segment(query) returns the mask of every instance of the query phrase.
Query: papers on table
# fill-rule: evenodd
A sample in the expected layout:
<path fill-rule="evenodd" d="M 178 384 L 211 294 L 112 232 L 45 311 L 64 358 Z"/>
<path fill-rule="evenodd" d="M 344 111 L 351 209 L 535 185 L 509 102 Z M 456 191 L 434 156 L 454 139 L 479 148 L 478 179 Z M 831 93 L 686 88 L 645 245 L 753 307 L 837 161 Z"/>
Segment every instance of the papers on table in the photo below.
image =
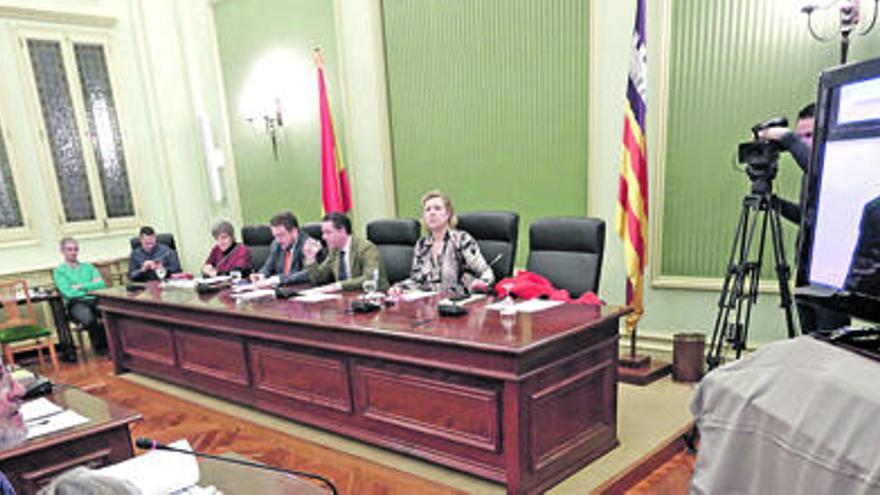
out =
<path fill-rule="evenodd" d="M 33 438 L 69 428 L 89 422 L 87 418 L 71 410 L 66 410 L 55 404 L 45 398 L 41 398 L 22 404 L 20 411 L 28 430 L 27 438 Z"/>
<path fill-rule="evenodd" d="M 455 304 L 464 305 L 487 298 L 485 294 L 473 294 L 468 297 L 461 300 L 453 301 L 449 298 L 445 298 L 438 303 L 440 304 Z"/>
<path fill-rule="evenodd" d="M 322 302 L 330 300 L 337 300 L 343 297 L 339 294 L 335 293 L 331 293 L 313 292 L 306 291 L 301 293 L 297 296 L 293 298 L 294 301 L 308 303 L 313 303 Z"/>
<path fill-rule="evenodd" d="M 486 306 L 486 309 L 501 311 L 507 309 L 513 312 L 534 313 L 555 307 L 564 303 L 563 301 L 559 301 L 538 299 L 532 299 L 512 304 L 504 300 L 493 303 Z"/>
<path fill-rule="evenodd" d="M 279 284 L 280 280 L 279 276 L 273 276 L 256 282 L 232 286 L 232 293 L 235 294 L 252 291 L 273 288 Z"/>
<path fill-rule="evenodd" d="M 407 291 L 402 294 L 400 298 L 402 301 L 409 302 L 418 300 L 424 298 L 430 297 L 436 294 L 436 292 L 430 291 L 413 290 L 411 291 Z"/>
<path fill-rule="evenodd" d="M 163 282 L 162 285 L 163 288 L 174 288 L 189 289 L 193 289 L 199 284 L 195 279 L 171 279 Z"/>
<path fill-rule="evenodd" d="M 162 284 L 163 289 L 164 288 L 194 289 L 199 286 L 223 286 L 231 280 L 231 276 L 226 275 L 221 276 L 187 279 L 173 279 L 165 280 Z"/>
<path fill-rule="evenodd" d="M 535 299 L 529 300 L 517 303 L 516 306 L 518 312 L 531 313 L 542 311 L 548 309 L 564 304 L 564 302 L 562 301 Z"/>
<path fill-rule="evenodd" d="M 262 289 L 255 289 L 243 292 L 231 293 L 232 298 L 242 302 L 266 298 L 275 298 L 275 290 L 271 288 L 266 288 Z"/>
<path fill-rule="evenodd" d="M 25 422 L 28 422 L 44 418 L 51 415 L 60 413 L 64 410 L 59 406 L 45 398 L 39 398 L 34 400 L 23 403 L 19 410 Z"/>
<path fill-rule="evenodd" d="M 199 480 L 199 468 L 195 456 L 171 451 L 155 450 L 145 454 L 98 470 L 102 474 L 130 482 L 135 486 L 145 495 L 161 495 L 176 492 L 196 485 Z M 193 449 L 185 439 L 170 444 L 170 447 L 191 451 Z"/>

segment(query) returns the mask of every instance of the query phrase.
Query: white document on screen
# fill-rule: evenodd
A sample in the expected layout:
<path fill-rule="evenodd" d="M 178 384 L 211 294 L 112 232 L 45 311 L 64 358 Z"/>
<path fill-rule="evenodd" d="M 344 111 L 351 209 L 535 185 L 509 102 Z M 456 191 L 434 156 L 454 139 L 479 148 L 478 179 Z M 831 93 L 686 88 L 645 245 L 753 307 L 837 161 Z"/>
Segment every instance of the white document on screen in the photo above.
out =
<path fill-rule="evenodd" d="M 98 470 L 102 474 L 130 482 L 140 490 L 143 495 L 164 495 L 178 492 L 198 484 L 200 474 L 196 456 L 171 451 L 155 450 L 145 454 Z M 187 440 L 183 439 L 170 444 L 170 447 L 191 451 L 192 449 Z"/>

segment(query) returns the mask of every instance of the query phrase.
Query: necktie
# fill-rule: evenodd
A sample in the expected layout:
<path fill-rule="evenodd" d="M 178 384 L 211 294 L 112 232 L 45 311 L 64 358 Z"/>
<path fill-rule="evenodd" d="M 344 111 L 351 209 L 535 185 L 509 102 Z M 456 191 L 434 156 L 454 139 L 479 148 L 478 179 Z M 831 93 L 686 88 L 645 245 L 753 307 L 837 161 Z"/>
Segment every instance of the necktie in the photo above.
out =
<path fill-rule="evenodd" d="M 340 251 L 338 271 L 338 281 L 343 281 L 349 279 L 348 270 L 348 265 L 346 261 L 346 251 Z"/>
<path fill-rule="evenodd" d="M 290 274 L 291 265 L 292 257 L 292 253 L 289 249 L 285 251 L 284 274 L 286 276 Z"/>

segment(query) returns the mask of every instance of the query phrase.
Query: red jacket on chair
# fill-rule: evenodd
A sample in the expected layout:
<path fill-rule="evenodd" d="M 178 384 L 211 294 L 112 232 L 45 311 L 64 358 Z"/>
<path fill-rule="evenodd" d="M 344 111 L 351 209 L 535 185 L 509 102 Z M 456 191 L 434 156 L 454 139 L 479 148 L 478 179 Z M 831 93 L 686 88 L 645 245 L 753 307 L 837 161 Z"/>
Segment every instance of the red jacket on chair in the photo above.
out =
<path fill-rule="evenodd" d="M 549 280 L 540 275 L 523 270 L 519 270 L 515 276 L 506 278 L 496 283 L 495 288 L 496 295 L 500 298 L 511 296 L 524 300 L 542 297 L 552 300 L 556 300 L 578 304 L 603 305 L 603 301 L 592 292 L 586 292 L 576 299 L 572 299 L 568 291 L 554 287 Z"/>

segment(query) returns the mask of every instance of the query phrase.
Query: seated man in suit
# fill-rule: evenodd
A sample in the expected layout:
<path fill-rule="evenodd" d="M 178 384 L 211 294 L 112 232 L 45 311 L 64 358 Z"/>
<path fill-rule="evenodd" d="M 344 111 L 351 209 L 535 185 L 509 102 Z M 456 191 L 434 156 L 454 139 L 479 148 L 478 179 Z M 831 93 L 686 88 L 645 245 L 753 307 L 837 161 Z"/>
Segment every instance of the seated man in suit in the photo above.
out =
<path fill-rule="evenodd" d="M 155 230 L 149 226 L 143 226 L 139 232 L 140 246 L 132 251 L 129 262 L 129 279 L 138 282 L 164 279 L 167 275 L 181 271 L 180 264 L 176 252 L 170 247 L 157 243 Z"/>
<path fill-rule="evenodd" d="M 306 233 L 299 230 L 297 218 L 292 212 L 287 211 L 277 214 L 270 219 L 270 226 L 274 239 L 270 247 L 269 255 L 261 269 L 250 276 L 253 283 L 264 284 L 271 277 L 277 277 L 279 285 L 303 283 L 309 281 L 308 268 L 323 259 L 322 247 L 319 241 L 310 238 Z"/>
<path fill-rule="evenodd" d="M 63 299 L 69 314 L 72 319 L 85 327 L 89 334 L 90 340 L 96 353 L 103 354 L 107 349 L 108 345 L 105 331 L 98 316 L 96 296 L 89 295 L 89 291 L 104 288 L 105 282 L 99 272 L 92 264 L 78 261 L 79 246 L 76 240 L 66 236 L 60 242 L 60 248 L 65 261 L 53 270 L 53 276 L 54 282 Z"/>
<path fill-rule="evenodd" d="M 316 290 L 327 292 L 360 290 L 364 281 L 377 277 L 377 290 L 386 290 L 389 284 L 379 251 L 370 241 L 353 236 L 351 232 L 351 223 L 348 217 L 342 213 L 334 212 L 324 216 L 322 223 L 322 236 L 329 250 L 329 254 L 323 262 L 308 269 L 309 280 L 316 285 L 322 285 Z"/>
<path fill-rule="evenodd" d="M 0 451 L 20 444 L 27 438 L 27 428 L 19 410 L 25 390 L 11 375 L 4 363 L 0 360 Z"/>

